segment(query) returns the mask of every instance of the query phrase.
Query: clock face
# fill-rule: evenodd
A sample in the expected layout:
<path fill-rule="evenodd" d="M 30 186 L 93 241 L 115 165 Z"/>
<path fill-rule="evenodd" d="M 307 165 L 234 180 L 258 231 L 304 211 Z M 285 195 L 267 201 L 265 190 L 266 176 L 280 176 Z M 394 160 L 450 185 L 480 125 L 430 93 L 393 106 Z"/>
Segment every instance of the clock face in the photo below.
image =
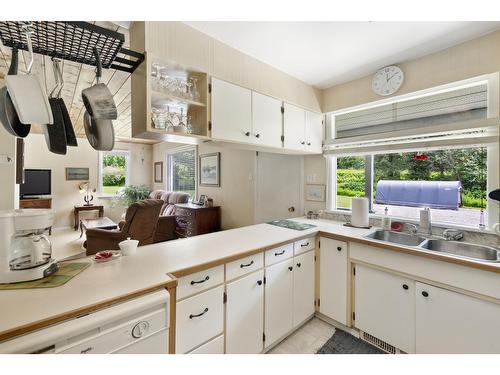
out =
<path fill-rule="evenodd" d="M 372 88 L 375 93 L 379 95 L 386 96 L 390 95 L 396 92 L 401 86 L 404 80 L 404 75 L 401 69 L 397 66 L 388 66 L 383 68 L 376 72 L 373 78 L 372 83 Z"/>

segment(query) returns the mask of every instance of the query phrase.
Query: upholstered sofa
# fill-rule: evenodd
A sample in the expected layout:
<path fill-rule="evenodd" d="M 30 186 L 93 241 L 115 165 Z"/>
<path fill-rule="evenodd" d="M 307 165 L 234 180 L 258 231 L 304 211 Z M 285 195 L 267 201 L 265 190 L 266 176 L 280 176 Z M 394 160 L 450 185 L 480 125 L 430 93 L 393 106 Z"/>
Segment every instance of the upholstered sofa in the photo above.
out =
<path fill-rule="evenodd" d="M 189 199 L 189 195 L 181 192 L 170 192 L 162 190 L 154 190 L 150 195 L 150 199 L 159 199 L 164 202 L 160 212 L 156 233 L 154 238 L 154 242 L 161 242 L 171 240 L 177 238 L 175 231 L 176 226 L 175 213 L 175 204 L 188 203 Z"/>

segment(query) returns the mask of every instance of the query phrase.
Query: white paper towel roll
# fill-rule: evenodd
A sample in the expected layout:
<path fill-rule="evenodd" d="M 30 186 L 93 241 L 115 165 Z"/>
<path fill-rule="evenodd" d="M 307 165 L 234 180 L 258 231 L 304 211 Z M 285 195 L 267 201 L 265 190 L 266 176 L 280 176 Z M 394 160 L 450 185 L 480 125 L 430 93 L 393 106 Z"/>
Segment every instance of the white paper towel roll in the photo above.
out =
<path fill-rule="evenodd" d="M 352 200 L 352 206 L 351 225 L 358 227 L 369 227 L 369 202 L 367 198 L 353 197 Z"/>

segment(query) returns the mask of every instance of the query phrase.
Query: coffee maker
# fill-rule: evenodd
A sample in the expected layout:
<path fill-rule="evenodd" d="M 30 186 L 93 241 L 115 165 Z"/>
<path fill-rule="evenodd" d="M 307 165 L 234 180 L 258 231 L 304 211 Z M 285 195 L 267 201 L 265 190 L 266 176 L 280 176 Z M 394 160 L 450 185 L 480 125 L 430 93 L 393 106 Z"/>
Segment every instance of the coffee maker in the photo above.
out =
<path fill-rule="evenodd" d="M 53 225 L 54 213 L 52 210 L 39 209 L 21 209 L 19 210 L 0 210 L 0 283 L 12 283 L 39 279 L 50 275 L 58 270 L 57 262 L 51 257 L 52 251 L 51 244 L 47 234 L 48 229 Z"/>

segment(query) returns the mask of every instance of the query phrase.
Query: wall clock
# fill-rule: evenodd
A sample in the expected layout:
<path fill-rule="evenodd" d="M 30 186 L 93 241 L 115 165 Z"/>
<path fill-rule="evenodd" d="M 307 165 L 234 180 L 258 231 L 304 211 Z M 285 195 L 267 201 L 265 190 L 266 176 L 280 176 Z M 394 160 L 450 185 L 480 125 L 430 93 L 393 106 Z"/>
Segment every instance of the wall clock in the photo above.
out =
<path fill-rule="evenodd" d="M 377 95 L 387 96 L 392 94 L 399 90 L 403 83 L 404 79 L 404 75 L 402 70 L 398 66 L 392 65 L 383 68 L 377 71 L 374 76 L 372 82 L 372 89 Z"/>

